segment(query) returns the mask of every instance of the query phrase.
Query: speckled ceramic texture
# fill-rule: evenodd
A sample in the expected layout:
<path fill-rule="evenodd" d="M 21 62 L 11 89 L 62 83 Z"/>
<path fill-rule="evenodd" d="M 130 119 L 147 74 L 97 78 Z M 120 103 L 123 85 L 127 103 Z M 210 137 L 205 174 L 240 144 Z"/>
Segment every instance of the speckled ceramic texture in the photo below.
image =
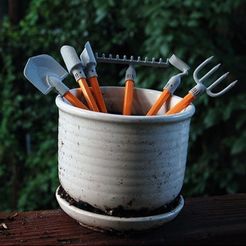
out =
<path fill-rule="evenodd" d="M 142 114 L 142 116 L 125 116 L 114 114 L 107 114 L 94 112 L 73 107 L 60 96 L 56 97 L 56 103 L 59 109 L 58 164 L 60 183 L 68 194 L 77 201 L 82 201 L 105 211 L 121 206 L 125 209 L 137 210 L 142 208 L 152 210 L 160 207 L 170 202 L 179 195 L 183 184 L 187 154 L 190 120 L 195 110 L 193 104 L 177 115 L 163 116 L 166 108 L 162 107 L 157 116 L 144 116 L 161 93 L 157 91 L 144 89 L 134 89 L 133 114 Z M 102 87 L 103 95 L 109 112 L 118 113 L 122 111 L 124 88 L 118 87 Z M 179 97 L 174 96 L 167 104 L 167 108 L 179 101 Z M 78 89 L 71 91 L 79 97 L 82 92 Z"/>

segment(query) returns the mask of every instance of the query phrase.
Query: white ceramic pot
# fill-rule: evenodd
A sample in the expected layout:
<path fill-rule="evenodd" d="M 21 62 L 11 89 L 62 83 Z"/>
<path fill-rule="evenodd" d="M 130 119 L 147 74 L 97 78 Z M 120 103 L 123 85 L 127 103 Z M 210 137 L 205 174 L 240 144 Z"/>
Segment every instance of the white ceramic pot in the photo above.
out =
<path fill-rule="evenodd" d="M 137 210 L 141 209 L 154 210 L 170 202 L 179 195 L 183 184 L 186 162 L 190 120 L 195 110 L 192 104 L 181 113 L 168 116 L 162 116 L 166 108 L 162 107 L 157 116 L 144 116 L 148 110 L 160 95 L 159 91 L 144 89 L 135 89 L 133 107 L 133 114 L 142 114 L 142 116 L 125 116 L 114 114 L 107 114 L 94 112 L 73 107 L 60 96 L 56 97 L 56 103 L 59 109 L 59 120 L 58 155 L 59 177 L 60 183 L 68 194 L 77 201 L 82 201 L 107 212 L 118 207 L 131 210 Z M 124 88 L 118 87 L 102 87 L 103 95 L 109 112 L 118 113 L 122 111 Z M 173 96 L 167 106 L 173 105 L 179 101 L 179 97 Z M 71 90 L 76 96 L 81 96 L 81 90 Z"/>

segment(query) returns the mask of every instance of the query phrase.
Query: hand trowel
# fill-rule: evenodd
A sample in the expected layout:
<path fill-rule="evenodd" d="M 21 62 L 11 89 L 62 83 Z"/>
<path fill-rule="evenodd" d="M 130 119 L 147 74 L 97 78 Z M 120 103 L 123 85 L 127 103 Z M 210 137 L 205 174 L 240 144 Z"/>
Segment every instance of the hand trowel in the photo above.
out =
<path fill-rule="evenodd" d="M 88 109 L 82 102 L 69 91 L 69 89 L 62 81 L 68 74 L 64 68 L 52 57 L 45 54 L 40 55 L 29 58 L 25 66 L 24 71 L 24 76 L 40 91 L 45 95 L 49 93 L 53 89 L 55 89 L 57 93 L 64 97 L 74 106 L 84 109 Z"/>

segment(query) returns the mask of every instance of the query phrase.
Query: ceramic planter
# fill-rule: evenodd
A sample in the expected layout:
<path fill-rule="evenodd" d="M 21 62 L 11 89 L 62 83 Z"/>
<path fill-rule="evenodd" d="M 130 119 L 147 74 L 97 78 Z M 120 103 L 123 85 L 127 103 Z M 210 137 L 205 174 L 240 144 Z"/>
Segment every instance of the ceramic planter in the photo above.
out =
<path fill-rule="evenodd" d="M 151 211 L 169 203 L 179 195 L 183 184 L 186 162 L 189 132 L 190 120 L 195 110 L 193 104 L 181 113 L 163 117 L 166 108 L 162 107 L 157 116 L 144 116 L 160 94 L 159 91 L 144 89 L 135 89 L 134 95 L 133 114 L 143 116 L 125 116 L 114 114 L 107 114 L 78 109 L 72 106 L 59 96 L 55 100 L 59 109 L 58 164 L 60 182 L 65 191 L 76 201 L 82 201 L 106 212 L 120 207 L 129 210 L 135 210 L 146 209 Z M 122 112 L 124 88 L 118 87 L 102 87 L 103 95 L 109 112 L 114 113 Z M 179 97 L 173 96 L 167 106 L 173 105 L 179 101 Z M 71 90 L 75 95 L 80 96 L 80 90 Z"/>

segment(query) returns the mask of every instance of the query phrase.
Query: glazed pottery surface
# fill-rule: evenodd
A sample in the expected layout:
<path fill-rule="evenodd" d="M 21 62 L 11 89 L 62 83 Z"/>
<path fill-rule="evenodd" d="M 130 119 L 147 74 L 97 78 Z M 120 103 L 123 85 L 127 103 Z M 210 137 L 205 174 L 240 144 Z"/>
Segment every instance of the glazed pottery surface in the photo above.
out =
<path fill-rule="evenodd" d="M 160 109 L 157 116 L 144 116 L 162 92 L 146 89 L 134 89 L 133 116 L 121 116 L 124 94 L 124 88 L 118 87 L 101 87 L 107 108 L 109 113 L 101 113 L 84 110 L 72 106 L 59 95 L 56 99 L 56 103 L 59 109 L 58 146 L 58 158 L 59 180 L 65 191 L 76 201 L 82 201 L 102 210 L 107 211 L 120 207 L 131 210 L 147 209 L 154 210 L 170 202 L 179 195 L 183 184 L 187 154 L 190 120 L 195 111 L 193 104 L 187 107 L 183 112 L 168 116 L 163 116 L 166 109 L 178 102 L 181 98 L 173 96 L 169 102 Z M 81 91 L 74 89 L 72 93 L 81 98 Z"/>

